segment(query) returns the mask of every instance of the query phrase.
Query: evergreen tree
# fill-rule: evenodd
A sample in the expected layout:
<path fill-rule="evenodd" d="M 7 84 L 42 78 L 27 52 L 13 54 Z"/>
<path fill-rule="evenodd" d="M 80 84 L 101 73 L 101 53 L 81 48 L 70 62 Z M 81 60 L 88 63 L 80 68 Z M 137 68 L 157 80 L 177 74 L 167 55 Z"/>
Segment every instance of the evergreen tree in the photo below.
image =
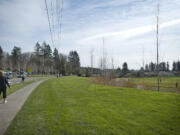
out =
<path fill-rule="evenodd" d="M 41 45 L 37 42 L 35 46 L 35 56 L 34 60 L 36 64 L 37 68 L 37 72 L 40 73 L 40 67 L 42 63 L 41 60 L 42 55 L 43 56 L 42 50 L 41 52 L 42 49 Z"/>
<path fill-rule="evenodd" d="M 1 46 L 0 47 L 0 61 L 3 57 L 3 50 Z"/>
<path fill-rule="evenodd" d="M 159 65 L 159 70 L 162 71 L 166 71 L 166 63 L 165 62 L 161 62 Z"/>
<path fill-rule="evenodd" d="M 152 72 L 155 71 L 156 67 L 156 66 L 152 61 L 149 65 L 150 72 L 151 70 Z"/>
<path fill-rule="evenodd" d="M 67 74 L 66 73 L 65 69 L 66 69 L 65 65 L 66 66 L 67 57 L 65 55 L 61 54 L 59 54 L 60 60 L 60 73 L 63 75 Z"/>
<path fill-rule="evenodd" d="M 169 71 L 169 62 L 165 63 L 167 64 L 166 67 L 166 71 Z"/>
<path fill-rule="evenodd" d="M 35 46 L 35 52 L 36 56 L 40 56 L 41 54 L 41 45 L 37 42 Z"/>
<path fill-rule="evenodd" d="M 177 64 L 177 71 L 180 71 L 180 61 L 178 61 Z"/>
<path fill-rule="evenodd" d="M 173 62 L 173 66 L 172 70 L 175 71 L 176 71 L 176 62 Z"/>
<path fill-rule="evenodd" d="M 145 66 L 145 71 L 149 71 L 149 67 L 147 63 Z"/>
<path fill-rule="evenodd" d="M 0 45 L 0 69 L 4 68 L 3 67 L 3 63 L 2 65 L 3 61 L 2 63 L 3 55 L 3 50 Z"/>
<path fill-rule="evenodd" d="M 16 70 L 20 70 L 19 67 L 20 69 L 20 64 L 19 66 L 20 62 L 21 52 L 21 48 L 19 47 L 14 46 L 14 47 L 11 53 L 12 57 L 13 69 Z"/>
<path fill-rule="evenodd" d="M 128 65 L 125 61 L 122 66 L 122 71 L 123 73 L 127 73 L 128 71 Z"/>
<path fill-rule="evenodd" d="M 68 56 L 68 60 L 70 68 L 70 73 L 78 75 L 76 74 L 79 74 L 80 65 L 80 61 L 78 53 L 75 51 L 70 51 L 69 55 Z"/>
<path fill-rule="evenodd" d="M 57 73 L 58 72 L 60 71 L 60 62 L 59 53 L 57 49 L 55 48 L 53 53 L 53 57 L 54 67 Z"/>
<path fill-rule="evenodd" d="M 59 60 L 59 53 L 57 49 L 55 47 L 53 54 L 53 59 L 55 60 Z"/>
<path fill-rule="evenodd" d="M 43 42 L 43 44 L 41 48 L 41 51 L 44 56 L 44 58 L 49 59 L 47 58 L 52 58 L 52 51 L 50 45 L 46 44 L 46 42 Z"/>

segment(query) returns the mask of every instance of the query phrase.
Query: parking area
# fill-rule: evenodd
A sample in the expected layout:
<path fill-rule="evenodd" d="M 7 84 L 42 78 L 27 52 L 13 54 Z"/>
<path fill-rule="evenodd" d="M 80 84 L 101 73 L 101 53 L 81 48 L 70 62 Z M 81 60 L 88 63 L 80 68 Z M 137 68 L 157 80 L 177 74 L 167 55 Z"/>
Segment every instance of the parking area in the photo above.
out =
<path fill-rule="evenodd" d="M 20 78 L 15 78 L 11 79 L 8 79 L 8 82 L 11 84 L 21 83 L 22 81 L 22 79 Z M 24 79 L 26 80 L 24 81 L 26 81 L 34 80 L 39 79 L 43 77 L 28 77 Z"/>

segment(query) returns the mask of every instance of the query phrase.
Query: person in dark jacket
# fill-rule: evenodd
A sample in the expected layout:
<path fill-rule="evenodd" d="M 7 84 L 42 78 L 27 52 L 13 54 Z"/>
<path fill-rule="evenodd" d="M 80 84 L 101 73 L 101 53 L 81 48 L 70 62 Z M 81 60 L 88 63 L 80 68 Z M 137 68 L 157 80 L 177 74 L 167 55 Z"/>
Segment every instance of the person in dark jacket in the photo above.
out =
<path fill-rule="evenodd" d="M 24 73 L 22 76 L 22 82 L 24 82 L 25 78 Z"/>
<path fill-rule="evenodd" d="M 2 92 L 3 94 L 4 103 L 8 102 L 7 101 L 6 99 L 7 95 L 6 97 L 7 85 L 10 89 L 10 86 L 6 78 L 5 76 L 4 78 L 4 73 L 2 72 L 0 72 L 0 96 Z"/>

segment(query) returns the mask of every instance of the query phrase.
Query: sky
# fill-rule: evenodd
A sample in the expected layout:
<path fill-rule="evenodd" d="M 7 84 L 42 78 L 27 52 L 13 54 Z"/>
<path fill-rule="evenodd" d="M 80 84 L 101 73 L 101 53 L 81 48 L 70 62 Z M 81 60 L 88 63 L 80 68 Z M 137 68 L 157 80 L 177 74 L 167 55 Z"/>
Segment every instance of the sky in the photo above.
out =
<path fill-rule="evenodd" d="M 36 42 L 42 43 L 44 40 L 51 45 L 52 49 L 57 48 L 61 53 L 68 54 L 70 50 L 75 50 L 80 54 L 81 66 L 90 66 L 91 64 L 90 60 L 91 50 L 93 50 L 94 60 L 94 67 L 99 67 L 100 59 L 102 57 L 103 43 L 104 38 L 104 48 L 109 67 L 111 66 L 111 59 L 113 59 L 115 68 L 122 67 L 123 62 L 128 62 L 129 69 L 139 69 L 142 65 L 143 58 L 146 63 L 155 62 L 156 58 L 156 35 L 155 30 L 157 10 L 156 4 L 157 0 L 64 0 L 64 4 L 62 22 L 62 31 L 61 38 L 58 38 L 58 32 L 59 28 L 55 8 L 55 0 L 47 0 L 51 26 L 54 44 L 52 43 L 49 28 L 45 5 L 45 0 L 0 0 L 0 44 L 4 51 L 11 52 L 14 46 L 18 46 L 21 47 L 23 52 L 33 52 Z M 180 60 L 180 0 L 160 0 L 160 13 L 159 17 L 160 31 L 160 61 L 169 61 L 171 65 L 174 60 Z M 53 7 L 51 10 L 51 2 Z"/>

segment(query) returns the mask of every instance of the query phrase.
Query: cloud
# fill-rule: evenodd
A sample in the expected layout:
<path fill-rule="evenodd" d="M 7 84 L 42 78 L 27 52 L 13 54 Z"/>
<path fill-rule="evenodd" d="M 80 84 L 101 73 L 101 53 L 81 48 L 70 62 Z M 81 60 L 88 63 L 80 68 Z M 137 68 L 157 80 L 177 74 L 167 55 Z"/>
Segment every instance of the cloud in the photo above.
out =
<path fill-rule="evenodd" d="M 85 41 L 86 42 L 93 40 L 105 38 L 110 38 L 116 36 L 117 38 L 124 39 L 132 38 L 136 36 L 138 36 L 144 34 L 145 34 L 154 30 L 155 30 L 155 28 L 156 26 L 149 25 L 149 26 L 140 27 L 126 30 L 125 31 L 115 32 L 110 32 L 99 34 L 92 36 L 89 37 L 81 40 L 78 42 L 81 43 L 82 41 L 83 45 Z M 170 21 L 160 24 L 159 23 L 160 29 L 163 28 L 169 27 L 175 25 L 180 24 L 180 19 L 178 19 Z"/>
<path fill-rule="evenodd" d="M 153 33 L 153 27 L 156 22 L 155 16 L 156 8 L 156 1 L 152 0 L 78 0 L 64 0 L 64 8 L 62 30 L 62 36 L 61 40 L 55 37 L 57 33 L 54 35 L 55 45 L 51 44 L 50 36 L 47 18 L 45 9 L 44 0 L 32 0 L 28 1 L 22 0 L 0 0 L 0 44 L 5 51 L 10 51 L 14 45 L 20 46 L 25 51 L 33 51 L 34 46 L 37 41 L 41 43 L 44 41 L 48 42 L 52 47 L 52 48 L 57 47 L 60 52 L 68 54 L 69 50 L 78 50 L 81 58 L 81 63 L 84 67 L 90 65 L 90 56 L 89 52 L 91 48 L 95 48 L 94 54 L 96 58 L 94 66 L 98 66 L 98 61 L 101 56 L 102 42 L 102 37 L 105 37 L 105 46 L 109 57 L 114 57 L 116 66 L 120 65 L 126 60 L 129 64 L 130 68 L 140 68 L 136 63 L 142 61 L 142 45 L 145 45 L 146 60 L 149 61 L 154 60 L 155 44 L 155 33 Z M 163 34 L 161 49 L 167 56 L 167 60 L 173 61 L 171 60 L 180 58 L 179 51 L 179 39 L 178 35 L 180 34 L 179 30 L 180 28 L 179 24 L 180 12 L 180 0 L 160 0 L 160 17 L 161 31 Z M 56 20 L 55 22 L 55 29 L 57 29 Z M 50 0 L 47 0 L 49 5 Z"/>
<path fill-rule="evenodd" d="M 33 0 L 29 1 L 19 0 L 15 0 L 7 1 L 3 0 L 0 4 L 0 27 L 1 31 L 0 36 L 0 43 L 3 45 L 11 42 L 11 46 L 15 45 L 22 46 L 23 49 L 25 45 L 28 49 L 29 49 L 31 45 L 38 41 L 38 39 L 41 39 L 44 35 L 43 31 L 48 31 L 47 25 L 47 21 L 45 15 L 45 11 L 41 1 Z M 46 37 L 48 33 L 45 33 Z M 24 50 L 28 51 L 25 49 L 24 49 Z"/>

